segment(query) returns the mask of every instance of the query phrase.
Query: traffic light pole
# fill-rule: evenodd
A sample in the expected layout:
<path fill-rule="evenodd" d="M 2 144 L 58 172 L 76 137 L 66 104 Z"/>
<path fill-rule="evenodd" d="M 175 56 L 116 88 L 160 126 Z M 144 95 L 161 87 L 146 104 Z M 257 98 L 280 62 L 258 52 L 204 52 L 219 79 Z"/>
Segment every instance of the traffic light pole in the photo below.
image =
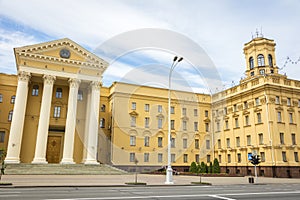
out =
<path fill-rule="evenodd" d="M 255 183 L 257 183 L 257 170 L 256 165 L 254 165 L 255 169 Z"/>

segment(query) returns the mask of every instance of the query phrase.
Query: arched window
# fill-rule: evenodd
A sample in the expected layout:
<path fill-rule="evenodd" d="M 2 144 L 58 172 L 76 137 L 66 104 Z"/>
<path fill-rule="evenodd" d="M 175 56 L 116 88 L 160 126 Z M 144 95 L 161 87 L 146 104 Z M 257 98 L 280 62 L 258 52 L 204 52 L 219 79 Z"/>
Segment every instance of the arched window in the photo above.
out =
<path fill-rule="evenodd" d="M 257 58 L 258 66 L 265 66 L 265 62 L 264 57 L 262 54 L 259 54 Z"/>
<path fill-rule="evenodd" d="M 16 96 L 14 95 L 12 96 L 11 97 L 11 104 L 14 104 L 15 102 L 15 100 Z"/>
<path fill-rule="evenodd" d="M 269 54 L 268 57 L 269 66 L 273 67 L 273 64 L 272 55 Z"/>
<path fill-rule="evenodd" d="M 11 122 L 12 121 L 13 111 L 12 109 L 9 113 L 8 117 L 8 121 Z"/>
<path fill-rule="evenodd" d="M 102 118 L 100 120 L 100 128 L 105 128 L 105 120 L 106 119 Z"/>
<path fill-rule="evenodd" d="M 106 107 L 103 103 L 101 107 L 101 112 L 105 112 L 106 108 Z"/>
<path fill-rule="evenodd" d="M 250 56 L 249 61 L 250 70 L 254 68 L 254 60 L 252 56 L 251 58 Z"/>
<path fill-rule="evenodd" d="M 39 90 L 39 86 L 38 85 L 34 85 L 32 91 L 32 96 L 38 96 Z"/>
<path fill-rule="evenodd" d="M 56 91 L 56 98 L 62 98 L 62 88 L 57 88 Z"/>

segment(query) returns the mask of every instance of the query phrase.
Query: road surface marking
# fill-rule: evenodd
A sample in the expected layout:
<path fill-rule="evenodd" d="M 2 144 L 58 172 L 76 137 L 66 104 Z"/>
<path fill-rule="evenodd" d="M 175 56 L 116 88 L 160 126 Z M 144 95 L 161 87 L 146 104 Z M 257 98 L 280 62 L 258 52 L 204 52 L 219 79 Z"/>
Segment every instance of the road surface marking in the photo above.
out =
<path fill-rule="evenodd" d="M 217 198 L 218 199 L 231 200 L 235 200 L 235 199 L 224 197 L 216 195 L 209 195 L 209 197 Z"/>

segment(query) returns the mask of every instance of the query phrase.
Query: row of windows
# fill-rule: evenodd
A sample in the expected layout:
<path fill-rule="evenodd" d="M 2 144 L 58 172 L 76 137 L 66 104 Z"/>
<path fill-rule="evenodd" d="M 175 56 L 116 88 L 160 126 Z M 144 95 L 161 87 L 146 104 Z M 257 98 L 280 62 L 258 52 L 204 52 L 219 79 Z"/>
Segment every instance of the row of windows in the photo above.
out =
<path fill-rule="evenodd" d="M 149 136 L 145 136 L 144 139 L 144 145 L 145 147 L 149 147 L 150 145 L 150 138 Z M 136 146 L 136 136 L 130 136 L 130 146 Z M 163 147 L 163 137 L 157 137 L 157 141 L 158 147 Z M 187 138 L 183 138 L 182 141 L 183 147 L 184 149 L 188 148 L 188 142 Z M 199 149 L 199 139 L 195 139 L 194 141 L 194 145 L 195 149 Z M 176 140 L 176 138 L 171 138 L 171 148 L 175 148 Z M 210 140 L 206 140 L 206 148 L 209 149 L 210 149 Z"/>
<path fill-rule="evenodd" d="M 150 104 L 144 104 L 144 110 L 145 112 L 149 112 L 150 110 Z M 136 110 L 137 108 L 137 104 L 136 102 L 132 102 L 131 104 L 131 108 L 132 110 Z M 162 113 L 163 110 L 162 105 L 158 105 L 157 109 L 158 111 L 158 113 Z M 187 114 L 187 108 L 182 108 L 182 115 L 186 116 Z M 172 105 L 170 110 L 171 114 L 175 114 L 175 107 L 173 106 Z M 194 116 L 198 116 L 198 109 L 194 109 L 193 112 L 194 112 Z M 208 110 L 205 110 L 205 117 L 208 117 Z"/>
<path fill-rule="evenodd" d="M 264 141 L 263 134 L 261 133 L 258 134 L 259 145 L 263 145 L 264 143 Z M 292 133 L 291 136 L 292 145 L 296 145 L 296 134 L 294 133 Z M 284 133 L 280 133 L 280 144 L 285 144 L 285 140 Z M 251 146 L 252 145 L 251 136 L 252 135 L 248 135 L 246 136 L 247 138 L 247 146 Z M 231 147 L 230 138 L 226 138 L 226 147 L 229 148 Z M 236 139 L 236 147 L 240 147 L 240 137 L 239 137 L 234 138 Z M 218 139 L 218 148 L 221 149 L 222 147 L 221 143 L 221 139 Z"/>
<path fill-rule="evenodd" d="M 260 66 L 258 67 L 265 66 L 265 59 L 263 55 L 261 54 L 260 53 L 257 57 L 257 65 Z M 254 68 L 254 59 L 255 58 L 251 57 L 250 56 L 249 61 L 250 70 Z M 268 56 L 269 66 L 273 67 L 273 62 L 272 55 L 269 54 Z"/>
<path fill-rule="evenodd" d="M 162 163 L 163 161 L 163 153 L 158 153 L 157 156 L 157 161 L 158 163 Z M 136 158 L 135 153 L 131 152 L 133 153 L 130 153 L 129 158 L 130 162 L 135 162 Z M 150 162 L 150 153 L 144 153 L 144 162 Z M 188 154 L 183 154 L 183 161 L 184 163 L 188 163 Z M 171 156 L 171 162 L 174 163 L 175 163 L 176 159 L 176 154 L 172 153 Z M 196 154 L 195 157 L 195 162 L 199 162 L 200 161 L 199 158 L 199 154 Z"/>

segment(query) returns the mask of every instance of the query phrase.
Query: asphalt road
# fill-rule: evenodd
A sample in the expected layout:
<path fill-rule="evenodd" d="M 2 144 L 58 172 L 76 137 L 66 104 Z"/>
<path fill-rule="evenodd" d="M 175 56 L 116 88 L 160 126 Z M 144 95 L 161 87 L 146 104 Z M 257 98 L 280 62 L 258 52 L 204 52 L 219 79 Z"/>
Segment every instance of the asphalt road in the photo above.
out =
<path fill-rule="evenodd" d="M 269 199 L 276 200 L 276 199 L 293 200 L 300 199 L 300 184 L 278 184 L 256 185 L 252 185 L 237 185 L 215 186 L 162 186 L 140 187 L 47 187 L 25 188 L 0 188 L 0 199 L 11 200 L 15 200 L 19 199 L 26 200 L 91 200 L 116 200 L 145 199 L 149 200 L 153 199 L 157 200 L 174 199 L 202 200 L 206 199 L 211 200 L 223 199 L 228 200 L 246 199 L 265 200 Z"/>

